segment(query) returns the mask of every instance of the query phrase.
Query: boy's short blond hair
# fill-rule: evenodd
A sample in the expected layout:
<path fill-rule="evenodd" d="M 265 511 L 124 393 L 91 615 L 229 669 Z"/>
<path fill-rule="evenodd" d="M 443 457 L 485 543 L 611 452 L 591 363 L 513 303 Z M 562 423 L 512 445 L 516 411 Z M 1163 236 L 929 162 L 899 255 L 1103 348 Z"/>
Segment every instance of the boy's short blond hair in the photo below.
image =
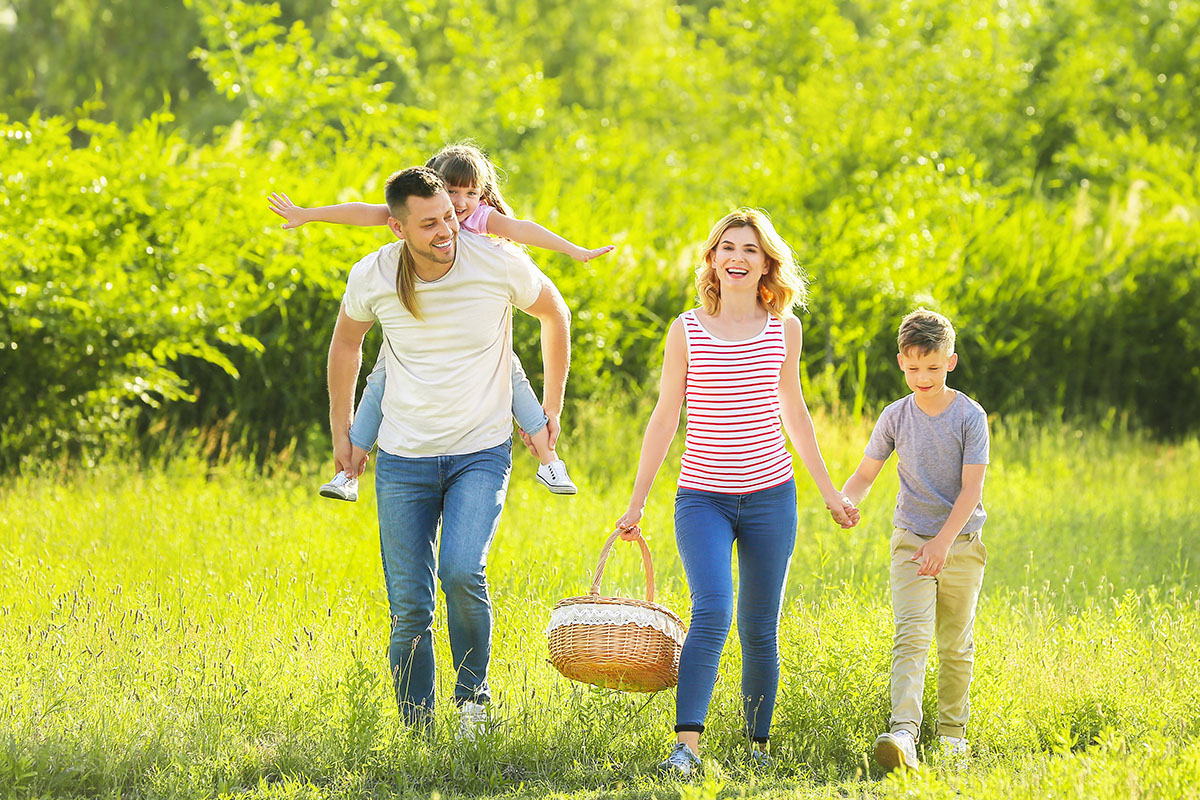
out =
<path fill-rule="evenodd" d="M 919 355 L 925 355 L 935 351 L 949 356 L 955 352 L 956 333 L 949 319 L 941 314 L 925 308 L 919 308 L 904 317 L 899 327 L 898 336 L 898 350 L 902 355 L 911 349 L 916 349 Z"/>

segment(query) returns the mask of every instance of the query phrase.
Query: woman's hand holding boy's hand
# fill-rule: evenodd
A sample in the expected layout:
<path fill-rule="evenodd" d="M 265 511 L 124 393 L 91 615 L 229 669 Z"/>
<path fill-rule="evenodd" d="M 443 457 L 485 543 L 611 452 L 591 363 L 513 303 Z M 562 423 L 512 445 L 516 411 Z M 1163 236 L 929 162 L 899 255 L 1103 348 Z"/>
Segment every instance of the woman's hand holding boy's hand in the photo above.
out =
<path fill-rule="evenodd" d="M 296 205 L 285 195 L 281 193 L 272 193 L 269 197 L 269 204 L 270 210 L 287 221 L 281 226 L 284 230 L 298 227 L 309 221 L 306 214 L 307 209 Z"/>
<path fill-rule="evenodd" d="M 840 496 L 832 502 L 827 498 L 826 506 L 835 522 L 844 529 L 848 529 L 857 525 L 860 520 L 860 513 L 848 497 Z"/>

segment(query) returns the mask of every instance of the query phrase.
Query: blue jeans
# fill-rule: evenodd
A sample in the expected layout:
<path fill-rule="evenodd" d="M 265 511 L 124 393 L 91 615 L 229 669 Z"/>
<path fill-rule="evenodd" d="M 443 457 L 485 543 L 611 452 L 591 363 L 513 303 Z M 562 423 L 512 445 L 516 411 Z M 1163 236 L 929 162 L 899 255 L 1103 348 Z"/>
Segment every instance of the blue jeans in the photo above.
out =
<path fill-rule="evenodd" d="M 446 600 L 447 625 L 453 665 L 457 675 L 454 692 L 456 702 L 490 700 L 487 678 L 492 632 L 491 608 L 485 572 L 488 551 L 503 509 L 511 466 L 511 441 L 471 454 L 406 459 L 383 451 L 378 454 L 376 480 L 382 561 L 392 626 L 388 655 L 400 713 L 409 724 L 427 723 L 434 703 L 434 654 L 432 637 L 435 603 L 435 544 L 437 548 L 436 573 Z"/>
<path fill-rule="evenodd" d="M 374 447 L 383 418 L 382 403 L 387 378 L 383 353 L 381 352 L 370 374 L 349 430 L 349 439 L 356 446 L 368 452 Z M 518 357 L 513 353 L 511 357 L 511 378 L 513 390 L 512 412 L 519 426 L 528 433 L 536 433 L 548 424 L 548 419 L 525 373 Z"/>
<path fill-rule="evenodd" d="M 732 548 L 737 545 L 739 572 L 737 613 L 742 652 L 742 692 L 747 736 L 764 742 L 769 733 L 779 678 L 778 632 L 783 589 L 795 540 L 797 521 L 795 481 L 791 479 L 778 486 L 741 495 L 722 494 L 683 488 L 678 489 L 675 507 L 676 541 L 691 592 L 692 616 L 680 659 L 677 698 L 676 731 L 702 731 L 717 675 L 719 658 L 729 631 L 733 611 Z"/>

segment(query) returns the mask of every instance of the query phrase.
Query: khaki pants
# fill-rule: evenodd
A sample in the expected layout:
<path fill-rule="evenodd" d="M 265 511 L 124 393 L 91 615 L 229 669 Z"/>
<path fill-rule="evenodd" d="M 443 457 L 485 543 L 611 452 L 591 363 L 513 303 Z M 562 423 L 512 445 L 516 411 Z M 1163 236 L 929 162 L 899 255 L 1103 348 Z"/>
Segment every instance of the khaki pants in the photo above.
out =
<path fill-rule="evenodd" d="M 936 628 L 939 664 L 938 677 L 938 735 L 963 738 L 969 714 L 969 693 L 974 659 L 973 624 L 986 561 L 986 550 L 979 533 L 959 535 L 951 546 L 945 565 L 937 576 L 918 576 L 919 563 L 911 560 L 916 550 L 928 540 L 904 529 L 895 529 L 891 541 L 891 585 L 895 624 L 891 677 L 891 732 L 906 730 L 917 738 L 922 719 L 922 703 L 927 655 Z"/>

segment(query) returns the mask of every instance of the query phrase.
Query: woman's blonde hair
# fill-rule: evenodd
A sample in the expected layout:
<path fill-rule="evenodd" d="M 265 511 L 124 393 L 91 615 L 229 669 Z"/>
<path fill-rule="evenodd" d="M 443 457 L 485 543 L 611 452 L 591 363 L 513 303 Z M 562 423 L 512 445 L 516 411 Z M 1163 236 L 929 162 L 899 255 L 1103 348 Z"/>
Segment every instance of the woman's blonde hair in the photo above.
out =
<path fill-rule="evenodd" d="M 775 229 L 766 213 L 758 209 L 740 208 L 727 215 L 715 224 L 702 247 L 702 260 L 696 271 L 696 286 L 700 304 L 708 314 L 719 313 L 721 300 L 719 279 L 713 265 L 715 252 L 725 232 L 731 228 L 750 227 L 755 231 L 765 256 L 767 270 L 759 282 L 759 300 L 769 313 L 780 318 L 790 316 L 795 305 L 803 308 L 807 300 L 807 278 L 797 265 L 792 250 Z"/>
<path fill-rule="evenodd" d="M 429 160 L 425 166 L 434 170 L 440 175 L 447 187 L 458 187 L 477 188 L 480 193 L 480 200 L 506 216 L 513 216 L 512 210 L 499 191 L 497 169 L 480 148 L 466 142 L 447 146 Z"/>

